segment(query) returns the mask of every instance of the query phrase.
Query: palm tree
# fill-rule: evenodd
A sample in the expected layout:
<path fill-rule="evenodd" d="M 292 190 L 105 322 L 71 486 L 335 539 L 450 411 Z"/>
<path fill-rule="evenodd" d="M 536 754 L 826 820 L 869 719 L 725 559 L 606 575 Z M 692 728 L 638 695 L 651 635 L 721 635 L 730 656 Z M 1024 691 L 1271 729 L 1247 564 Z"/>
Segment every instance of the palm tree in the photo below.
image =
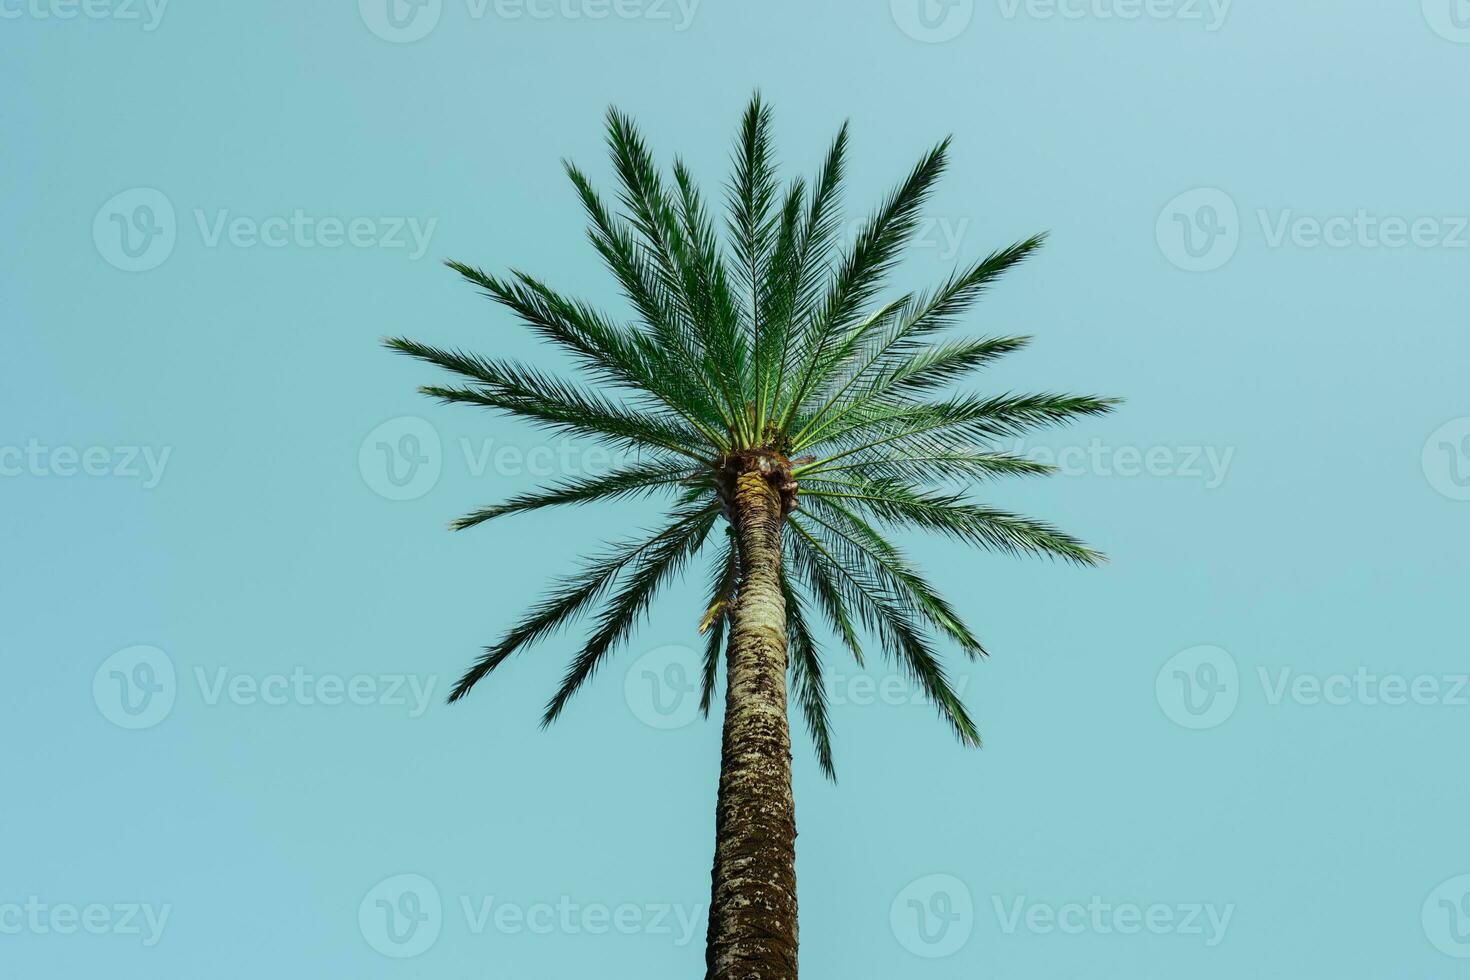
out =
<path fill-rule="evenodd" d="M 892 530 L 930 530 L 988 549 L 1095 564 L 1101 555 L 1045 523 L 965 500 L 964 485 L 994 477 L 1047 473 L 1049 467 L 994 448 L 998 439 L 1110 409 L 1113 400 L 1078 395 L 953 393 L 950 385 L 1028 341 L 1020 336 L 938 338 L 989 286 L 1042 245 L 1037 235 L 957 270 L 931 292 L 876 299 L 946 164 L 948 139 L 931 149 L 846 242 L 838 200 L 849 136 L 842 126 L 812 182 L 779 183 L 772 157 L 769 108 L 756 96 L 745 111 L 736 141 L 723 237 L 683 163 L 662 174 L 631 119 L 613 108 L 606 129 L 621 207 L 611 206 L 573 164 L 564 165 L 590 221 L 589 236 L 637 315 L 626 324 L 518 270 L 502 277 L 453 261 L 449 266 L 574 359 L 586 375 L 581 383 L 521 364 L 392 337 L 387 346 L 460 375 L 460 384 L 421 389 L 441 401 L 488 407 L 558 432 L 610 441 L 635 459 L 598 476 L 570 479 L 469 514 L 452 525 L 458 529 L 541 508 L 661 493 L 671 501 L 658 529 L 609 548 L 548 588 L 543 598 L 463 675 L 449 697 L 455 702 L 515 653 L 596 608 L 587 639 L 544 711 L 543 725 L 551 723 L 636 626 L 661 588 L 705 551 L 710 557 L 701 707 L 709 713 L 723 650 L 727 676 L 706 961 L 708 979 L 793 978 L 797 973 L 797 925 L 787 677 L 826 775 L 834 776 L 816 615 L 860 665 L 872 639 L 919 686 L 963 744 L 981 742 L 935 651 L 940 639 L 972 659 L 986 652 L 961 615 L 887 537 Z"/>

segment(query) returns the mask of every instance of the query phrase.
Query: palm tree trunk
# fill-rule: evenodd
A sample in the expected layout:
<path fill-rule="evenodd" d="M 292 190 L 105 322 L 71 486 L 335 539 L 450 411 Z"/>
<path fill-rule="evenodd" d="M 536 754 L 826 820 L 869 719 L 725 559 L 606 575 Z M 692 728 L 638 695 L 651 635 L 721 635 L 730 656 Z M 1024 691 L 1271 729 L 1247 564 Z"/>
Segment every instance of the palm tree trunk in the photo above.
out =
<path fill-rule="evenodd" d="M 782 496 L 763 474 L 757 471 L 743 473 L 736 480 L 731 510 L 740 562 L 740 581 L 733 609 L 727 652 L 728 673 L 707 948 L 707 980 L 791 980 L 797 976 L 797 906 L 795 884 L 795 826 L 785 682 L 787 663 L 786 611 L 781 582 Z"/>

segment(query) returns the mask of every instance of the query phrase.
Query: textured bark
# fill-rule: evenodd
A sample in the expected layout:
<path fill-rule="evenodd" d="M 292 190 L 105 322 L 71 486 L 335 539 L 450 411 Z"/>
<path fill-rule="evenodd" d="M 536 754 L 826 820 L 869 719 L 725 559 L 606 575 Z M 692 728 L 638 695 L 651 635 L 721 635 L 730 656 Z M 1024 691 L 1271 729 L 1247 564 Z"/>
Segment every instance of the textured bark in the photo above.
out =
<path fill-rule="evenodd" d="M 734 482 L 730 512 L 736 533 L 741 572 L 727 649 L 728 676 L 707 949 L 707 980 L 790 980 L 797 976 L 797 910 L 795 872 L 795 827 L 785 681 L 787 664 L 786 610 L 781 585 L 781 525 L 783 518 L 782 489 L 758 468 L 740 474 Z"/>

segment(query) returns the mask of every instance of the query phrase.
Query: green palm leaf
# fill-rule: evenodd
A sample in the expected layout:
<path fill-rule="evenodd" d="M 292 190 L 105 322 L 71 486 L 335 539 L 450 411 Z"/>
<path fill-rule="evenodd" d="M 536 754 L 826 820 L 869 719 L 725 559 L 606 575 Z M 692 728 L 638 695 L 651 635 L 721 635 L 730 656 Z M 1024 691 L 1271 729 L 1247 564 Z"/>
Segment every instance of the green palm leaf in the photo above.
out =
<path fill-rule="evenodd" d="M 505 515 L 530 511 L 552 506 L 575 504 L 637 495 L 676 488 L 700 477 L 700 470 L 692 468 L 687 460 L 636 464 L 599 476 L 567 481 L 543 490 L 519 495 L 501 504 L 479 509 L 452 522 L 451 527 L 456 530 L 462 530 Z"/>
<path fill-rule="evenodd" d="M 856 610 L 864 627 L 878 637 L 885 652 L 896 661 L 929 698 L 942 718 L 950 724 L 957 737 L 965 744 L 979 746 L 980 737 L 932 649 L 929 640 L 915 620 L 915 615 L 861 568 L 845 562 L 807 529 L 803 521 L 793 519 L 789 523 L 802 541 L 800 547 L 811 550 L 813 561 L 824 563 L 830 570 L 847 603 Z"/>
<path fill-rule="evenodd" d="M 567 702 L 592 675 L 612 649 L 626 637 L 643 615 L 660 587 L 698 551 L 713 525 L 716 515 L 714 508 L 706 508 L 663 534 L 633 560 L 627 583 L 609 599 L 607 607 L 598 617 L 595 631 L 582 650 L 573 660 L 558 690 L 547 704 L 542 720 L 543 726 L 548 725 L 561 713 Z"/>
<path fill-rule="evenodd" d="M 797 701 L 805 718 L 816 750 L 819 765 L 826 777 L 835 782 L 836 776 L 832 753 L 828 719 L 827 693 L 824 686 L 819 648 L 808 627 L 802 601 L 788 579 L 783 578 L 783 589 L 787 614 L 787 627 L 791 669 Z"/>
<path fill-rule="evenodd" d="M 670 540 L 680 539 L 708 517 L 702 510 L 694 513 L 680 513 L 673 522 L 650 538 L 622 543 L 601 556 L 589 560 L 581 572 L 558 580 L 532 610 L 496 644 L 485 648 L 484 654 L 459 680 L 449 696 L 450 703 L 463 698 L 475 685 L 519 649 L 546 636 L 567 625 L 603 594 L 623 569 L 649 551 Z"/>
<path fill-rule="evenodd" d="M 735 597 L 738 575 L 738 563 L 733 532 L 727 527 L 725 546 L 717 555 L 711 570 L 710 598 L 699 628 L 707 637 L 703 665 L 700 710 L 706 717 L 712 704 L 717 678 L 719 658 L 723 650 L 723 644 L 730 607 Z"/>

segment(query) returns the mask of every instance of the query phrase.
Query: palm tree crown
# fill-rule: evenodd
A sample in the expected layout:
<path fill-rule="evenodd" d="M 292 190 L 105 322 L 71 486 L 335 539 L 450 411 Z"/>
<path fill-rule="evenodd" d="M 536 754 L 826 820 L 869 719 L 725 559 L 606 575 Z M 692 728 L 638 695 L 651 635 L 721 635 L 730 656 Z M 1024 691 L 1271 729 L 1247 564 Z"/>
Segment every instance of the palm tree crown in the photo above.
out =
<path fill-rule="evenodd" d="M 1101 555 L 1047 524 L 970 501 L 953 487 L 999 476 L 1045 474 L 1051 468 L 995 447 L 999 439 L 1110 409 L 1115 400 L 1082 395 L 956 393 L 954 383 L 1028 342 L 1022 336 L 940 337 L 988 287 L 1042 245 L 1043 235 L 1029 238 L 955 271 L 932 291 L 878 299 L 889 273 L 918 226 L 921 207 L 946 166 L 947 139 L 928 152 L 850 238 L 843 241 L 839 201 L 848 136 L 841 127 L 812 182 L 779 183 L 772 157 L 769 108 L 756 95 L 745 112 L 735 146 L 723 236 L 683 163 L 662 174 L 632 121 L 614 108 L 607 116 L 607 137 L 619 185 L 617 206 L 609 204 L 573 164 L 564 165 L 589 219 L 589 236 L 637 315 L 626 324 L 518 270 L 502 277 L 453 261 L 450 266 L 542 336 L 573 354 L 586 378 L 575 382 L 520 364 L 391 337 L 388 347 L 454 372 L 461 383 L 421 389 L 441 401 L 486 406 L 558 431 L 602 439 L 636 452 L 635 462 L 589 478 L 570 479 L 469 514 L 453 524 L 462 529 L 506 515 L 552 506 L 662 493 L 671 500 L 663 525 L 645 536 L 610 546 L 578 572 L 555 582 L 542 599 L 467 671 L 449 697 L 456 701 L 515 652 L 593 610 L 590 634 L 543 713 L 548 724 L 635 628 L 660 589 L 706 549 L 710 560 L 702 707 L 710 708 L 727 620 L 740 579 L 734 536 L 714 531 L 728 518 L 735 477 L 756 468 L 779 489 L 788 533 L 782 536 L 782 577 L 793 686 L 825 773 L 833 773 L 816 614 L 861 665 L 864 641 L 874 641 L 919 685 L 963 743 L 979 744 L 977 730 L 950 685 L 935 648 L 941 639 L 973 658 L 986 652 L 961 617 L 887 536 L 890 531 L 918 528 L 1004 552 L 1046 555 L 1089 565 Z"/>

